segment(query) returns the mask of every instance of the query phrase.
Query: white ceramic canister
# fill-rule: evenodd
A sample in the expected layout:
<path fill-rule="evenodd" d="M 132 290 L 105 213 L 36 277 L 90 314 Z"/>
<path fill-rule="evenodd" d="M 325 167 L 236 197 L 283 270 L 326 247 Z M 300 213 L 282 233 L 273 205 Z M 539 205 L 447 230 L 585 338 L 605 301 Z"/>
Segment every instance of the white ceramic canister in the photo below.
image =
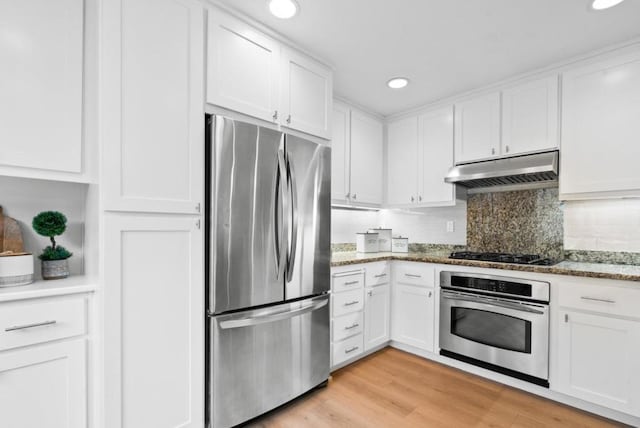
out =
<path fill-rule="evenodd" d="M 32 283 L 34 280 L 34 262 L 33 255 L 29 254 L 23 254 L 21 255 L 16 255 L 0 256 L 0 287 L 7 287 L 25 285 Z"/>
<path fill-rule="evenodd" d="M 356 240 L 356 248 L 358 253 L 375 253 L 379 251 L 378 246 L 378 233 L 370 233 L 357 233 Z"/>
<path fill-rule="evenodd" d="M 374 229 L 369 229 L 368 232 L 371 233 L 378 233 L 378 252 L 392 252 L 392 229 L 376 228 Z"/>
<path fill-rule="evenodd" d="M 404 237 L 393 237 L 392 240 L 392 252 L 403 253 L 408 253 L 408 238 Z"/>

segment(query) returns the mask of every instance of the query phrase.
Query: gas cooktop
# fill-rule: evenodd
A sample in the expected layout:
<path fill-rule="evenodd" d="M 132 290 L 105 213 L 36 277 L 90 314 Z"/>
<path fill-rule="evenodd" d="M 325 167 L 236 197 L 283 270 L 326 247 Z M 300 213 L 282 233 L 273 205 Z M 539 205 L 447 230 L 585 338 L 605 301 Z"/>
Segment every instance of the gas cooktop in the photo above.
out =
<path fill-rule="evenodd" d="M 460 251 L 460 252 L 452 252 L 449 258 L 454 259 L 472 260 L 483 261 L 506 263 L 533 265 L 552 265 L 556 263 L 554 260 L 533 254 L 521 254 L 499 253 L 482 252 Z"/>

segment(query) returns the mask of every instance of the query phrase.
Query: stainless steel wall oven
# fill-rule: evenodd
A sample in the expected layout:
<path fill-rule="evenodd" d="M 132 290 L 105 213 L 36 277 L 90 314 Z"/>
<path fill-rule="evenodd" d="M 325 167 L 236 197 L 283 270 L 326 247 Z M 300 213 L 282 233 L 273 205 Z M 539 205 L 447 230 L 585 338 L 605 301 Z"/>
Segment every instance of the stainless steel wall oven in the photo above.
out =
<path fill-rule="evenodd" d="M 499 372 L 540 385 L 548 387 L 549 347 L 549 283 L 531 280 L 464 272 L 443 271 L 440 275 L 440 354 Z"/>

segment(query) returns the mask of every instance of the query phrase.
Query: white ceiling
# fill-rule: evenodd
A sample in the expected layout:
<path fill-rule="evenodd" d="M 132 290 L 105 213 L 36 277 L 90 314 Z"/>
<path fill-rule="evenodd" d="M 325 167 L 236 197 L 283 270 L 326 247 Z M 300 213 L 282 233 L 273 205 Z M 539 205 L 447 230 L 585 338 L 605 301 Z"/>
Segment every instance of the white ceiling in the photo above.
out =
<path fill-rule="evenodd" d="M 640 36 L 640 0 L 628 0 L 609 10 L 598 12 L 588 10 L 589 0 L 299 0 L 300 14 L 290 20 L 277 19 L 268 13 L 267 0 L 217 0 L 262 23 L 295 42 L 300 46 L 330 62 L 335 67 L 334 84 L 335 94 L 386 116 L 560 61 L 567 58 Z M 392 76 L 407 76 L 412 82 L 406 89 L 391 90 L 384 84 Z"/>

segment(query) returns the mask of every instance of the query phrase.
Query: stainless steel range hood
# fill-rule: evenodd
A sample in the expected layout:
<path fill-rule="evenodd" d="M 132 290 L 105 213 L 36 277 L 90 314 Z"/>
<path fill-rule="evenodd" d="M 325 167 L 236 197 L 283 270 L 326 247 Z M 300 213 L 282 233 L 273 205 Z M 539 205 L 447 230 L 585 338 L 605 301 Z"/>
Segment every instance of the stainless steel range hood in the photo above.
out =
<path fill-rule="evenodd" d="M 546 152 L 500 159 L 457 165 L 450 169 L 444 180 L 448 183 L 454 183 L 467 188 L 469 193 L 479 193 L 528 189 L 534 188 L 557 187 L 558 183 L 558 151 Z"/>

